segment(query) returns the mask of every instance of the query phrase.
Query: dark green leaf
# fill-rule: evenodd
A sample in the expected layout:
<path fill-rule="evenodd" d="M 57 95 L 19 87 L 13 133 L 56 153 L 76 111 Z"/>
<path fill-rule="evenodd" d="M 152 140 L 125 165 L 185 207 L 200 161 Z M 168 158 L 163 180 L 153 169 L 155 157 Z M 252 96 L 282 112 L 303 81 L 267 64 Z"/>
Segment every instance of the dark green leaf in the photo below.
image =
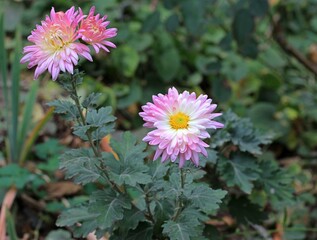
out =
<path fill-rule="evenodd" d="M 124 209 L 130 209 L 131 207 L 130 201 L 124 197 L 116 194 L 116 193 L 109 189 L 95 192 L 91 195 L 90 203 L 89 212 L 99 214 L 99 216 L 95 218 L 100 229 L 107 229 L 111 227 L 116 221 L 124 219 L 123 218 Z"/>
<path fill-rule="evenodd" d="M 149 173 L 152 177 L 153 181 L 162 179 L 166 174 L 169 168 L 170 167 L 166 164 L 162 163 L 159 161 L 150 161 L 150 163 L 148 163 L 149 168 L 150 166 Z"/>
<path fill-rule="evenodd" d="M 213 85 L 212 90 L 212 94 L 215 98 L 217 101 L 224 102 L 229 100 L 231 96 L 232 92 L 230 85 L 227 80 L 219 78 L 215 79 L 212 83 Z"/>
<path fill-rule="evenodd" d="M 201 239 L 197 237 L 201 237 L 203 229 L 203 225 L 202 221 L 207 221 L 208 219 L 209 218 L 202 214 L 201 215 L 200 211 L 193 208 L 185 208 L 176 220 L 169 220 L 164 224 L 163 225 L 163 233 L 167 235 L 170 239 L 171 240 L 180 240 Z"/>
<path fill-rule="evenodd" d="M 126 239 L 127 240 L 152 240 L 153 230 L 153 226 L 146 223 L 141 223 L 134 231 L 130 231 Z M 117 240 L 119 240 L 122 238 L 117 238 Z M 112 238 L 110 239 L 112 240 Z"/>
<path fill-rule="evenodd" d="M 139 82 L 138 81 L 134 81 L 130 84 L 129 88 L 128 93 L 125 95 L 119 98 L 118 97 L 118 102 L 117 106 L 120 110 L 121 109 L 125 108 L 139 101 L 142 97 L 142 89 Z"/>
<path fill-rule="evenodd" d="M 7 188 L 13 186 L 14 186 L 19 189 L 23 188 L 26 184 L 32 181 L 36 178 L 36 175 L 35 175 L 31 173 L 27 170 L 18 166 L 17 164 L 10 164 L 0 168 L 0 188 Z"/>
<path fill-rule="evenodd" d="M 144 163 L 144 159 L 147 155 L 145 151 L 146 144 L 142 143 L 137 145 L 136 140 L 131 133 L 127 132 L 123 134 L 121 141 L 111 141 L 111 145 L 116 153 L 118 153 L 119 161 L 115 159 L 113 155 L 111 154 L 104 153 L 104 164 L 108 167 L 110 176 L 113 181 L 118 185 L 127 184 L 134 187 L 137 183 L 144 184 L 151 182 L 151 176 L 147 175 L 148 167 Z"/>
<path fill-rule="evenodd" d="M 228 206 L 231 214 L 240 224 L 246 224 L 249 222 L 257 224 L 263 223 L 262 222 L 267 219 L 267 215 L 265 212 L 261 211 L 260 206 L 256 205 L 252 203 L 245 197 L 242 197 L 238 198 L 232 198 L 230 201 Z"/>
<path fill-rule="evenodd" d="M 94 155 L 93 151 L 91 149 L 87 149 L 81 148 L 83 149 L 76 149 L 70 150 L 61 155 L 60 160 L 60 168 L 65 171 L 65 178 L 73 178 L 74 182 L 80 184 L 85 184 L 91 182 L 95 182 L 100 176 L 99 169 L 95 165 L 99 165 L 99 161 Z"/>
<path fill-rule="evenodd" d="M 65 150 L 65 148 L 62 144 L 61 145 L 57 139 L 50 139 L 42 143 L 38 144 L 34 147 L 35 151 L 35 154 L 40 158 L 44 160 L 48 159 L 50 157 L 60 153 Z"/>
<path fill-rule="evenodd" d="M 257 17 L 262 17 L 266 14 L 269 9 L 269 5 L 268 0 L 249 0 L 250 2 L 250 10 L 253 15 Z"/>
<path fill-rule="evenodd" d="M 213 137 L 212 144 L 211 142 L 212 147 L 221 146 L 226 143 L 231 142 L 239 147 L 240 151 L 244 152 L 248 152 L 252 154 L 261 154 L 261 150 L 260 145 L 263 144 L 267 144 L 271 142 L 273 138 L 274 134 L 269 132 L 264 133 L 255 128 L 250 120 L 246 118 L 241 118 L 239 117 L 231 111 L 228 111 L 221 116 L 223 117 L 216 119 L 224 124 L 226 128 L 216 131 Z"/>
<path fill-rule="evenodd" d="M 95 108 L 97 105 L 99 98 L 102 94 L 100 93 L 92 93 L 82 102 L 82 106 L 85 108 Z"/>
<path fill-rule="evenodd" d="M 279 167 L 276 161 L 270 160 L 262 160 L 259 165 L 260 170 L 261 168 L 260 176 L 257 182 L 263 187 L 269 198 L 274 208 L 280 210 L 294 203 L 294 199 L 293 194 L 294 191 L 291 185 L 293 180 L 287 169 L 283 169 Z"/>
<path fill-rule="evenodd" d="M 246 57 L 248 57 L 252 59 L 256 59 L 258 55 L 258 43 L 255 39 L 250 37 L 251 38 L 249 38 L 241 44 L 239 46 L 239 50 L 242 55 Z"/>
<path fill-rule="evenodd" d="M 142 31 L 143 32 L 151 32 L 155 30 L 159 26 L 160 22 L 160 13 L 157 9 L 156 11 L 149 15 L 145 20 L 143 24 Z"/>
<path fill-rule="evenodd" d="M 223 199 L 227 192 L 222 190 L 214 190 L 204 184 L 196 184 L 192 183 L 185 188 L 185 192 L 184 193 L 187 198 L 192 202 L 193 206 L 206 213 L 206 214 L 210 214 L 214 212 L 217 208 L 218 209 L 222 199 Z"/>
<path fill-rule="evenodd" d="M 88 141 L 87 132 L 91 133 L 92 138 L 93 142 L 101 139 L 113 131 L 115 116 L 111 115 L 112 109 L 111 107 L 103 107 L 97 110 L 95 109 L 89 109 L 87 113 L 86 121 L 86 125 L 84 126 L 78 126 L 74 127 L 74 134 L 75 134 L 80 137 L 84 140 Z"/>
<path fill-rule="evenodd" d="M 75 104 L 69 101 L 63 100 L 55 100 L 50 102 L 46 105 L 55 107 L 55 108 L 54 112 L 60 114 L 68 120 L 73 120 L 78 119 L 80 115 Z"/>
<path fill-rule="evenodd" d="M 176 48 L 172 48 L 170 49 L 165 49 L 161 55 L 160 53 L 156 59 L 156 63 L 155 66 L 159 75 L 164 82 L 170 82 L 177 74 L 181 65 L 181 62 L 178 50 Z"/>
<path fill-rule="evenodd" d="M 62 213 L 58 218 L 56 224 L 56 225 L 60 227 L 65 226 L 71 226 L 77 223 L 79 223 L 83 221 L 92 220 L 96 218 L 96 217 L 100 215 L 100 213 L 90 213 L 86 207 L 80 207 L 76 208 L 72 208 L 62 212 Z"/>
<path fill-rule="evenodd" d="M 246 42 L 251 36 L 253 32 L 254 28 L 254 20 L 249 10 L 245 9 L 242 9 L 238 11 L 234 17 L 232 28 L 233 28 L 233 35 L 238 44 L 242 44 Z"/>
<path fill-rule="evenodd" d="M 138 66 L 140 61 L 140 56 L 138 52 L 132 47 L 127 45 L 123 45 L 115 51 L 113 52 L 112 57 L 115 64 L 118 69 L 121 69 L 122 73 L 125 77 L 133 77 Z"/>
<path fill-rule="evenodd" d="M 179 4 L 179 0 L 163 0 L 163 2 L 164 6 L 168 9 L 172 9 L 172 8 L 177 6 Z"/>
<path fill-rule="evenodd" d="M 230 160 L 224 157 L 220 157 L 218 162 L 217 169 L 220 175 L 226 182 L 229 187 L 231 187 L 235 185 L 240 187 L 240 189 L 246 193 L 250 193 L 254 186 L 252 182 L 259 178 L 259 167 L 257 164 L 256 159 L 250 155 L 244 154 L 234 154 Z"/>
<path fill-rule="evenodd" d="M 146 221 L 144 214 L 144 211 L 141 211 L 135 208 L 133 208 L 124 211 L 124 218 L 119 223 L 120 229 L 119 227 L 120 235 L 123 236 L 127 236 L 128 231 L 131 230 L 135 230 L 141 221 Z"/>
<path fill-rule="evenodd" d="M 184 17 L 185 25 L 188 31 L 192 34 L 201 34 L 204 26 L 204 12 L 205 8 L 202 1 L 190 0 L 184 0 L 186 1 L 181 1 L 181 10 Z"/>
<path fill-rule="evenodd" d="M 178 199 L 182 194 L 181 182 L 180 180 L 181 178 L 179 173 L 172 173 L 171 175 L 170 173 L 169 179 L 168 181 L 160 180 L 162 181 L 157 181 L 154 186 L 158 188 L 164 188 L 164 190 L 162 193 L 165 198 L 174 199 Z M 161 186 L 159 185 L 160 183 L 161 185 Z"/>
<path fill-rule="evenodd" d="M 200 166 L 205 167 L 207 163 L 208 164 L 216 164 L 218 160 L 218 155 L 217 151 L 213 150 L 209 148 L 205 150 L 207 150 L 207 155 L 208 153 L 207 157 L 206 157 L 202 155 L 200 159 Z"/>
<path fill-rule="evenodd" d="M 172 14 L 172 15 L 168 17 L 165 23 L 166 30 L 170 32 L 174 32 L 179 26 L 179 18 L 177 14 Z"/>

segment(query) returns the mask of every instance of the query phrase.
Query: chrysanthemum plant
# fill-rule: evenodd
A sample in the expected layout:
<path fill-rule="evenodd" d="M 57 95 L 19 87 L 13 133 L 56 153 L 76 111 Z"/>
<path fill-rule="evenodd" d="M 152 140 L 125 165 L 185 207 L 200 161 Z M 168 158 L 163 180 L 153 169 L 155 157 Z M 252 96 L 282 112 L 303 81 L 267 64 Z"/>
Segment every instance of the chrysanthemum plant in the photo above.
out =
<path fill-rule="evenodd" d="M 62 115 L 68 120 L 74 122 L 73 134 L 90 143 L 90 148 L 73 149 L 64 153 L 60 158 L 60 167 L 65 171 L 65 176 L 80 184 L 96 183 L 98 190 L 92 193 L 88 202 L 79 206 L 73 206 L 60 214 L 56 225 L 71 228 L 75 237 L 84 237 L 93 232 L 98 239 L 107 234 L 112 239 L 206 239 L 205 224 L 217 211 L 227 192 L 220 189 L 212 189 L 208 183 L 213 176 L 205 176 L 205 164 L 217 164 L 217 171 L 228 186 L 238 186 L 242 192 L 250 193 L 255 180 L 261 180 L 256 159 L 251 156 L 261 151 L 258 145 L 269 142 L 269 138 L 259 135 L 247 121 L 244 127 L 240 127 L 238 117 L 229 112 L 222 120 L 228 122 L 227 131 L 215 130 L 225 125 L 212 119 L 222 115 L 214 112 L 217 106 L 205 95 L 196 96 L 196 94 L 185 91 L 180 94 L 176 88 L 170 88 L 167 93 L 153 96 L 153 102 L 143 106 L 140 115 L 145 122 L 144 127 L 152 129 L 141 142 L 137 142 L 135 137 L 129 132 L 122 134 L 121 138 L 116 140 L 112 139 L 110 145 L 113 149 L 108 152 L 101 151 L 100 140 L 114 131 L 115 121 L 111 107 L 106 106 L 96 107 L 100 94 L 93 93 L 83 100 L 78 94 L 77 87 L 83 82 L 83 74 L 76 67 L 80 56 L 92 61 L 91 52 L 93 48 L 97 54 L 100 49 L 108 51 L 116 46 L 108 40 L 116 35 L 116 28 L 107 28 L 109 24 L 106 18 L 94 13 L 93 7 L 87 16 L 73 7 L 65 12 L 55 12 L 53 8 L 50 14 L 32 33 L 28 39 L 34 44 L 24 48 L 24 56 L 20 62 L 29 62 L 29 68 L 36 67 L 35 78 L 47 70 L 55 81 L 68 92 L 72 101 L 58 100 L 48 103 L 55 108 L 55 112 Z M 231 154 L 233 145 L 239 146 L 240 150 L 249 153 L 244 155 Z M 213 151 L 209 148 L 208 139 L 216 132 Z M 222 149 L 218 156 L 217 148 Z M 243 167 L 235 169 L 236 165 Z M 262 178 L 269 177 L 263 174 Z M 244 164 L 242 158 L 247 160 Z M 155 148 L 155 154 L 151 151 Z"/>

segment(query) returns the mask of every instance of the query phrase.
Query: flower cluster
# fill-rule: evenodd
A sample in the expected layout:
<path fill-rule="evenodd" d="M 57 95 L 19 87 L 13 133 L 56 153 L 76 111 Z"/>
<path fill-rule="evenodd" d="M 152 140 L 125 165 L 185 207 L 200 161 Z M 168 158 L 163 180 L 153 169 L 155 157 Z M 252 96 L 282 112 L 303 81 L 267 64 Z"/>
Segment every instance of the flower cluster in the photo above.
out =
<path fill-rule="evenodd" d="M 94 15 L 95 7 L 91 8 L 88 16 L 84 15 L 81 9 L 75 11 L 75 7 L 73 7 L 64 12 L 55 12 L 53 7 L 50 13 L 50 16 L 46 16 L 45 20 L 41 22 L 41 25 L 37 25 L 28 38 L 34 45 L 24 47 L 23 53 L 25 54 L 21 61 L 21 63 L 29 62 L 28 67 L 29 68 L 36 66 L 35 75 L 35 80 L 41 74 L 47 70 L 51 73 L 53 80 L 56 80 L 60 72 L 68 72 L 73 74 L 74 68 L 78 63 L 79 55 L 92 62 L 89 45 L 91 45 L 97 53 L 102 49 L 107 52 L 109 52 L 108 46 L 109 47 L 115 48 L 115 45 L 106 39 L 116 36 L 117 32 L 117 28 L 107 28 L 110 22 L 106 20 L 107 16 L 102 17 L 98 14 Z"/>
<path fill-rule="evenodd" d="M 151 145 L 158 145 L 155 153 L 154 160 L 160 157 L 163 162 L 169 159 L 173 162 L 179 158 L 179 168 L 183 167 L 186 160 L 191 160 L 197 167 L 199 163 L 199 154 L 207 155 L 206 147 L 209 146 L 202 140 L 210 137 L 206 129 L 210 128 L 215 129 L 224 127 L 224 124 L 211 120 L 214 118 L 221 115 L 221 113 L 212 113 L 216 108 L 217 104 L 211 104 L 212 100 L 205 95 L 201 95 L 197 98 L 195 93 L 184 92 L 179 94 L 175 87 L 169 89 L 167 95 L 158 94 L 157 96 L 153 96 L 153 103 L 148 103 L 142 107 L 143 111 L 139 114 L 145 122 L 144 127 L 156 129 L 149 132 L 143 140 L 147 142 Z"/>

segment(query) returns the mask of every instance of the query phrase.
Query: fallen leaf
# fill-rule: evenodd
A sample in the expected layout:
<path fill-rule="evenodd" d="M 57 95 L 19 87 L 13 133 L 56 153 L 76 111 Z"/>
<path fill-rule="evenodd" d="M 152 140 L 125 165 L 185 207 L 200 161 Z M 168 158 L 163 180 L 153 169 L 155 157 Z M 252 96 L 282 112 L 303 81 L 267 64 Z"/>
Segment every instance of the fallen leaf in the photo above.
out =
<path fill-rule="evenodd" d="M 111 134 L 110 136 L 109 134 L 103 138 L 100 143 L 101 147 L 101 148 L 103 151 L 112 153 L 114 155 L 115 159 L 119 160 L 119 158 L 116 152 L 115 153 L 110 145 Z"/>
<path fill-rule="evenodd" d="M 75 194 L 81 190 L 82 188 L 81 186 L 69 181 L 64 181 L 60 182 L 53 182 L 45 184 L 44 187 L 47 192 L 48 195 L 47 195 L 46 199 L 60 198 L 68 195 L 72 195 Z"/>

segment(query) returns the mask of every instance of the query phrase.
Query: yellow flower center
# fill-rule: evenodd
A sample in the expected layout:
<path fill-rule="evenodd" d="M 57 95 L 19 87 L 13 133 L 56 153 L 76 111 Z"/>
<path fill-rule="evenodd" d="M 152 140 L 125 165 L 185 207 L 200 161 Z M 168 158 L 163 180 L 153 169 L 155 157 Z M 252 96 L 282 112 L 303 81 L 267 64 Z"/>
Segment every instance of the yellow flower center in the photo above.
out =
<path fill-rule="evenodd" d="M 170 117 L 169 122 L 172 128 L 175 129 L 183 129 L 188 127 L 189 117 L 189 116 L 181 112 L 179 112 L 171 116 Z"/>
<path fill-rule="evenodd" d="M 44 36 L 45 41 L 47 45 L 47 48 L 53 50 L 53 51 L 57 51 L 63 48 L 68 45 L 70 41 L 69 40 L 70 36 L 66 36 L 61 30 L 57 30 L 55 26 Z"/>

